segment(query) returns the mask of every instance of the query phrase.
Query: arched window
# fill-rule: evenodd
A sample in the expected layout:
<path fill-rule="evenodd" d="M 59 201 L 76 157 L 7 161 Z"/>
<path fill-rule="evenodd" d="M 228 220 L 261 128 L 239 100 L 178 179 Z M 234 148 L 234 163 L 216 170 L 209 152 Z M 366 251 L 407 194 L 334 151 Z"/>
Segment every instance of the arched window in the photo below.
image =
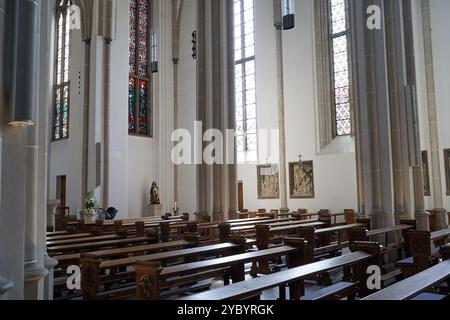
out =
<path fill-rule="evenodd" d="M 128 89 L 129 93 L 128 102 L 128 129 L 130 135 L 147 136 L 151 136 L 150 106 L 151 96 L 150 98 L 151 87 L 149 71 L 149 54 L 150 14 L 151 4 L 149 0 L 130 0 L 129 35 L 129 80 Z"/>
<path fill-rule="evenodd" d="M 330 31 L 330 39 L 331 55 L 333 104 L 334 108 L 335 135 L 338 136 L 350 135 L 352 132 L 352 126 L 350 100 L 350 82 L 349 53 L 349 31 L 347 0 L 329 0 Z"/>
<path fill-rule="evenodd" d="M 56 141 L 69 138 L 70 102 L 70 83 L 69 79 L 70 57 L 70 43 L 71 39 L 70 30 L 70 13 L 69 6 L 71 5 L 71 1 L 67 0 L 61 0 L 57 2 L 56 15 L 56 42 L 55 85 L 54 87 L 55 97 L 53 119 L 53 140 Z"/>
<path fill-rule="evenodd" d="M 254 20 L 254 5 L 253 0 L 234 0 L 234 26 L 235 48 L 235 74 L 236 96 L 236 122 L 237 152 L 257 151 L 257 127 L 256 104 L 256 87 L 255 64 L 255 43 Z"/>
<path fill-rule="evenodd" d="M 352 94 L 351 49 L 351 38 L 349 13 L 347 0 L 314 0 L 314 6 L 316 51 L 317 91 L 320 148 L 323 149 L 336 137 L 349 135 L 353 134 L 352 103 L 353 103 Z"/>

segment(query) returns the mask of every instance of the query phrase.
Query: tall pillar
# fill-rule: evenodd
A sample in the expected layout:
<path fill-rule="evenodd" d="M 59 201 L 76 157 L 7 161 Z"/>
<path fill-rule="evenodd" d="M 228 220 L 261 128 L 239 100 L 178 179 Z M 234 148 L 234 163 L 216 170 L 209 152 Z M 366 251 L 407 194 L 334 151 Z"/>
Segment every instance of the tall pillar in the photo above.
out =
<path fill-rule="evenodd" d="M 89 188 L 88 174 L 89 176 L 89 160 L 88 156 L 89 148 L 90 103 L 90 82 L 91 60 L 91 47 L 92 25 L 92 18 L 93 4 L 92 0 L 74 0 L 72 3 L 80 8 L 81 18 L 82 38 L 84 46 L 84 81 L 83 114 L 83 126 L 82 165 L 82 182 L 81 186 L 82 190 L 81 195 L 81 208 L 84 209 L 85 205 L 85 196 Z"/>
<path fill-rule="evenodd" d="M 228 82 L 227 80 L 228 88 L 228 129 L 235 131 L 236 127 L 236 110 L 235 79 L 235 72 L 234 31 L 234 24 L 229 22 L 234 21 L 234 2 L 229 0 L 227 2 L 227 41 L 227 72 Z M 229 193 L 228 198 L 229 202 L 228 209 L 228 219 L 238 219 L 239 217 L 238 211 L 237 190 L 238 181 L 237 178 L 237 158 L 235 138 L 234 137 L 232 141 L 227 141 L 227 145 L 229 149 L 232 160 L 232 164 L 228 164 L 227 172 L 228 176 L 228 183 Z"/>
<path fill-rule="evenodd" d="M 39 150 L 39 167 L 37 208 L 38 206 L 38 239 L 40 255 L 43 256 L 43 265 L 48 274 L 43 281 L 43 293 L 42 298 L 46 300 L 53 300 L 53 269 L 57 264 L 57 260 L 49 257 L 46 251 L 46 228 L 50 223 L 48 215 L 49 210 L 53 212 L 52 217 L 53 222 L 57 204 L 52 208 L 51 202 L 48 201 L 48 190 L 49 152 L 52 128 L 53 104 L 53 89 L 52 85 L 53 81 L 52 65 L 54 64 L 53 47 L 53 33 L 55 29 L 55 20 L 54 9 L 56 5 L 56 0 L 50 0 L 41 2 L 42 6 L 41 31 L 41 35 L 40 39 L 41 47 L 40 66 L 39 97 L 39 136 L 38 140 Z"/>
<path fill-rule="evenodd" d="M 412 125 L 410 134 L 411 146 L 410 154 L 412 169 L 413 195 L 414 195 L 415 215 L 418 224 L 417 228 L 421 230 L 430 230 L 429 218 L 430 214 L 425 211 L 425 206 L 422 163 L 421 158 L 421 153 L 420 134 L 418 125 Z M 416 78 L 414 42 L 412 35 L 413 31 L 411 4 L 411 0 L 403 0 L 404 29 L 405 35 L 405 49 L 406 71 L 406 94 L 408 111 L 411 115 L 411 122 L 417 124 L 418 118 L 416 86 Z"/>
<path fill-rule="evenodd" d="M 180 34 L 181 24 L 180 22 L 183 10 L 184 0 L 172 0 L 172 52 L 173 72 L 173 76 L 174 116 L 174 129 L 177 130 L 178 128 L 179 105 L 178 102 L 178 71 L 180 44 Z M 174 164 L 174 201 L 177 202 L 179 201 L 178 187 L 178 166 Z"/>
<path fill-rule="evenodd" d="M 443 192 L 441 176 L 440 157 L 440 151 L 438 131 L 438 123 L 435 91 L 434 68 L 432 30 L 431 26 L 430 5 L 430 0 L 422 0 L 421 3 L 423 31 L 425 67 L 427 98 L 428 121 L 430 145 L 431 167 L 432 192 L 436 214 L 436 225 L 437 229 L 443 229 L 447 228 L 447 210 L 443 208 Z"/>
<path fill-rule="evenodd" d="M 12 127 L 8 125 L 10 112 L 15 108 L 17 103 L 30 103 L 30 109 L 36 109 L 36 88 L 38 81 L 38 73 L 39 17 L 41 10 L 40 1 L 25 1 L 0 1 L 6 21 L 0 21 L 5 32 L 6 37 L 2 45 L 2 75 L 3 79 L 1 93 L 3 104 L 0 127 L 2 142 L 1 176 L 0 229 L 0 251 L 6 259 L 0 259 L 0 275 L 10 279 L 15 285 L 7 294 L 9 299 L 22 299 L 28 296 L 28 281 L 35 277 L 40 281 L 43 271 L 40 264 L 40 256 L 38 246 L 36 191 L 37 174 L 37 127 L 39 123 L 38 115 L 34 119 L 35 125 L 30 128 L 18 127 Z M 16 97 L 19 91 L 21 100 L 4 99 L 4 97 Z M 26 72 L 19 72 L 19 66 L 26 66 Z M 27 282 L 24 287 L 24 280 Z"/>
<path fill-rule="evenodd" d="M 409 175 L 409 165 L 405 166 L 405 156 L 403 146 L 407 141 L 402 124 L 403 119 L 402 112 L 405 103 L 404 88 L 405 84 L 404 77 L 404 65 L 402 25 L 403 18 L 401 1 L 389 1 L 385 2 L 387 59 L 387 66 L 389 86 L 390 121 L 391 135 L 392 159 L 394 202 L 394 207 L 395 211 L 394 216 L 395 223 L 399 224 L 401 219 L 409 218 L 409 214 L 407 210 L 406 199 L 405 195 L 409 189 L 405 190 L 405 175 Z"/>
<path fill-rule="evenodd" d="M 353 50 L 353 65 L 355 93 L 355 111 L 357 134 L 360 140 L 356 147 L 363 149 L 358 151 L 362 158 L 362 176 L 364 188 L 364 200 L 366 215 L 371 218 L 373 228 L 383 227 L 393 223 L 392 191 L 390 167 L 389 116 L 389 103 L 387 97 L 387 65 L 385 51 L 385 42 L 384 25 L 380 31 L 367 29 L 366 18 L 367 6 L 376 5 L 384 9 L 383 1 L 379 0 L 375 1 L 350 1 Z"/>
<path fill-rule="evenodd" d="M 39 8 L 37 19 L 39 27 L 38 31 L 39 49 L 37 55 L 38 61 L 36 80 L 39 90 L 36 100 L 37 108 L 35 125 L 28 129 L 27 144 L 27 172 L 25 234 L 25 260 L 24 299 L 35 300 L 44 298 L 44 280 L 50 272 L 45 268 L 44 256 L 45 250 L 46 208 L 46 199 L 45 148 L 47 141 L 47 109 L 51 102 L 50 98 L 51 88 L 50 63 L 51 42 L 52 10 L 48 6 L 50 2 L 42 4 L 40 0 L 37 4 Z"/>
<path fill-rule="evenodd" d="M 227 158 L 225 146 L 228 142 L 226 136 L 226 129 L 235 129 L 234 112 L 234 80 L 230 79 L 234 76 L 234 55 L 231 51 L 235 48 L 230 39 L 231 35 L 229 29 L 233 27 L 232 11 L 233 0 L 213 1 L 198 0 L 197 57 L 197 120 L 203 122 L 202 134 L 211 128 L 222 134 L 224 149 L 216 150 L 216 156 L 217 162 L 208 167 L 204 162 L 198 166 L 198 215 L 209 215 L 216 221 L 223 220 L 229 215 L 236 216 L 237 212 L 237 173 L 235 164 L 230 165 L 226 164 Z M 203 143 L 203 151 L 209 143 Z"/>
<path fill-rule="evenodd" d="M 287 175 L 286 152 L 285 114 L 284 91 L 284 74 L 283 51 L 282 19 L 281 14 L 281 0 L 274 0 L 274 22 L 276 30 L 276 46 L 277 68 L 278 99 L 278 113 L 279 135 L 279 177 L 280 191 L 281 207 L 280 211 L 284 212 L 289 211 L 287 199 Z"/>
<path fill-rule="evenodd" d="M 222 5 L 222 1 L 211 1 L 211 19 L 210 23 L 211 37 L 211 61 L 212 65 L 210 74 L 212 82 L 212 128 L 219 130 L 224 134 L 223 120 L 222 118 L 224 90 L 222 85 L 223 73 L 223 64 L 222 66 L 223 57 L 221 48 L 223 39 L 222 34 L 222 25 L 224 17 Z M 222 178 L 223 174 L 222 169 L 224 164 L 216 163 L 213 166 L 213 221 L 224 221 L 224 214 L 222 205 L 223 183 Z M 225 154 L 222 151 L 216 150 L 221 155 Z"/>
<path fill-rule="evenodd" d="M 197 15 L 198 19 L 197 24 L 197 121 L 202 122 L 201 132 L 195 132 L 202 137 L 207 127 L 206 123 L 207 119 L 206 92 L 207 88 L 206 73 L 206 19 L 205 14 L 206 0 L 198 0 L 197 7 Z M 208 190 L 207 185 L 207 166 L 203 161 L 203 151 L 206 145 L 202 139 L 201 148 L 196 155 L 201 164 L 197 165 L 197 216 L 199 219 L 203 217 L 208 216 L 207 201 Z"/>
<path fill-rule="evenodd" d="M 112 0 L 106 0 L 106 9 L 104 18 L 105 20 L 105 28 L 103 31 L 103 36 L 105 41 L 104 48 L 104 95 L 103 118 L 103 173 L 103 208 L 108 208 L 110 204 L 110 192 L 111 188 L 110 183 L 110 122 L 111 114 L 110 116 L 111 104 L 111 51 L 111 47 L 113 39 L 113 23 L 114 5 Z"/>

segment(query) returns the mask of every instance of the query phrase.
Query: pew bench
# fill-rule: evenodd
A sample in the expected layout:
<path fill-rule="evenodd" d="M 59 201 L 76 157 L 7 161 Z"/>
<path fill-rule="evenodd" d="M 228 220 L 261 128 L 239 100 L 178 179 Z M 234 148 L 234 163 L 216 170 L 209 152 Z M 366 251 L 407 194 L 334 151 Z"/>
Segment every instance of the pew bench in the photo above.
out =
<path fill-rule="evenodd" d="M 64 235 L 72 234 L 70 232 L 66 231 L 55 231 L 53 232 L 46 232 L 46 236 L 49 237 Z"/>
<path fill-rule="evenodd" d="M 432 265 L 435 264 L 440 256 L 439 252 L 439 248 L 432 246 L 437 244 L 438 246 L 444 244 L 450 236 L 450 228 L 430 233 L 426 231 L 419 231 L 413 230 L 408 232 L 408 243 L 409 252 L 411 256 L 398 262 L 397 265 L 401 268 L 406 276 L 410 276 L 425 270 Z"/>
<path fill-rule="evenodd" d="M 97 251 L 87 253 L 102 259 L 106 259 L 118 257 L 138 256 L 161 251 L 168 251 L 170 250 L 194 246 L 198 245 L 196 241 L 188 240 L 179 240 L 171 242 L 143 245 Z M 59 261 L 56 269 L 63 269 L 71 265 L 80 265 L 81 253 L 75 253 L 71 254 L 55 255 L 52 257 Z"/>
<path fill-rule="evenodd" d="M 353 228 L 348 231 L 349 239 L 350 244 L 355 241 L 373 241 L 378 240 L 382 238 L 385 239 L 383 243 L 385 252 L 387 254 L 393 251 L 397 251 L 397 259 L 401 261 L 403 250 L 407 255 L 409 251 L 407 244 L 407 235 L 408 231 L 416 229 L 416 220 L 401 220 L 400 225 L 372 230 L 368 230 L 362 227 L 357 228 Z M 399 239 L 394 243 L 390 243 L 389 236 L 393 234 L 397 234 L 401 233 L 403 239 Z"/>
<path fill-rule="evenodd" d="M 272 260 L 285 255 L 288 262 L 287 268 L 292 268 L 301 265 L 304 260 L 303 254 L 304 248 L 306 242 L 302 239 L 285 239 L 285 246 L 245 253 L 237 254 L 220 258 L 188 263 L 163 268 L 160 263 L 144 262 L 140 262 L 135 265 L 136 273 L 136 283 L 140 284 L 145 283 L 147 285 L 139 285 L 136 290 L 136 295 L 139 300 L 160 300 L 160 291 L 175 286 L 184 285 L 207 277 L 216 276 L 228 272 L 234 285 L 245 280 L 245 265 L 251 263 L 253 264 L 263 260 Z M 224 284 L 228 284 L 227 279 Z"/>
<path fill-rule="evenodd" d="M 361 300 L 373 300 L 377 301 L 386 300 L 393 301 L 414 299 L 432 287 L 440 284 L 450 278 L 450 259 L 438 264 L 407 279 L 393 285 L 387 288 L 367 297 Z M 424 300 L 428 296 L 424 295 L 420 300 Z"/>
<path fill-rule="evenodd" d="M 356 290 L 356 284 L 354 283 L 342 281 L 319 290 L 305 295 L 305 296 L 300 299 L 306 301 L 330 300 L 339 300 L 348 296 L 350 300 L 354 299 L 353 295 Z"/>
<path fill-rule="evenodd" d="M 79 244 L 92 242 L 103 241 L 111 240 L 120 239 L 126 238 L 126 235 L 112 234 L 108 235 L 98 236 L 93 236 L 91 235 L 86 237 L 76 238 L 67 239 L 55 240 L 51 240 L 46 242 L 48 248 L 52 247 L 68 245 L 75 244 Z"/>
<path fill-rule="evenodd" d="M 213 290 L 182 298 L 180 300 L 212 301 L 213 300 L 242 300 L 261 296 L 264 291 L 276 288 L 280 288 L 280 300 L 286 297 L 285 290 L 286 286 L 290 286 L 290 300 L 297 300 L 304 295 L 303 285 L 304 280 L 315 276 L 318 274 L 345 267 L 354 267 L 354 272 L 352 282 L 355 283 L 355 290 L 364 291 L 363 285 L 357 284 L 364 284 L 367 276 L 365 273 L 366 266 L 370 265 L 377 264 L 381 250 L 381 246 L 370 243 L 356 243 L 355 247 L 359 247 L 359 251 L 342 256 L 297 267 L 269 275 L 247 280 L 244 282 L 235 283 L 231 285 Z"/>
<path fill-rule="evenodd" d="M 124 247 L 129 246 L 141 244 L 146 244 L 154 242 L 156 240 L 148 237 L 131 237 L 133 238 L 128 238 L 113 240 L 102 241 L 68 245 L 56 246 L 48 248 L 47 250 L 50 256 L 53 256 L 57 254 L 62 253 L 75 252 L 73 253 L 95 250 Z"/>
<path fill-rule="evenodd" d="M 111 296 L 109 288 L 113 284 L 128 280 L 128 286 L 122 289 L 124 297 L 133 296 L 135 292 L 135 272 L 134 267 L 137 263 L 150 262 L 157 262 L 165 265 L 170 262 L 187 261 L 201 257 L 211 255 L 215 256 L 220 255 L 228 255 L 237 252 L 243 252 L 247 246 L 252 245 L 252 241 L 245 241 L 232 239 L 233 242 L 224 243 L 213 245 L 162 252 L 141 256 L 131 257 L 109 260 L 104 261 L 101 257 L 91 254 L 81 254 L 82 285 L 83 298 L 87 300 L 100 299 L 107 299 Z M 106 285 L 106 289 L 100 292 L 100 285 Z M 92 280 L 83 282 L 84 277 Z M 123 272 L 116 272 L 121 269 L 127 269 Z"/>
<path fill-rule="evenodd" d="M 94 235 L 91 233 L 78 233 L 76 234 L 68 234 L 51 236 L 47 236 L 46 240 L 49 241 L 65 240 L 70 239 L 84 238 L 88 237 L 92 237 Z"/>

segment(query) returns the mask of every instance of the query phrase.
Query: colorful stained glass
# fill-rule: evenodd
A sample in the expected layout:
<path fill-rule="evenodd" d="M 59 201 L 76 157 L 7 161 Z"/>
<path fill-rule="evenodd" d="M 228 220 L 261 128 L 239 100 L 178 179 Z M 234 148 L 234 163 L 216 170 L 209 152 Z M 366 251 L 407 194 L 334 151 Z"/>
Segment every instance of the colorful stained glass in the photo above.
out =
<path fill-rule="evenodd" d="M 148 85 L 147 81 L 140 80 L 139 83 L 139 134 L 145 136 L 149 134 L 148 125 L 148 91 Z"/>
<path fill-rule="evenodd" d="M 128 101 L 129 101 L 128 121 L 128 125 L 129 133 L 134 134 L 136 131 L 136 83 L 135 79 L 130 77 L 129 80 L 129 97 Z"/>
<path fill-rule="evenodd" d="M 254 20 L 253 0 L 234 0 L 234 19 L 235 61 L 236 115 L 236 122 L 237 148 L 238 152 L 253 151 L 257 150 L 257 137 L 256 133 L 257 129 L 256 112 L 256 88 L 255 65 L 255 43 Z"/>
<path fill-rule="evenodd" d="M 148 77 L 148 68 L 149 46 L 149 38 L 148 17 L 149 19 L 148 10 L 148 0 L 140 0 L 139 5 L 139 23 L 138 30 L 139 34 L 138 55 L 139 62 L 138 75 L 141 77 Z"/>
<path fill-rule="evenodd" d="M 136 1 L 138 0 L 130 0 L 129 34 L 129 73 L 132 74 L 136 74 L 136 43 L 137 39 L 136 34 Z"/>
<path fill-rule="evenodd" d="M 130 0 L 130 9 L 129 32 L 130 36 L 129 53 L 129 102 L 128 111 L 129 133 L 146 136 L 151 135 L 149 118 L 150 110 L 150 82 L 148 68 L 149 70 L 149 31 L 150 5 L 148 0 Z"/>
<path fill-rule="evenodd" d="M 68 138 L 70 121 L 70 84 L 69 80 L 70 60 L 70 46 L 71 42 L 70 25 L 70 17 L 69 6 L 72 4 L 71 1 L 63 0 L 65 1 L 59 1 L 56 12 L 56 59 L 55 63 L 56 67 L 55 77 L 55 95 L 54 110 L 53 133 L 53 139 L 56 140 L 64 139 Z"/>

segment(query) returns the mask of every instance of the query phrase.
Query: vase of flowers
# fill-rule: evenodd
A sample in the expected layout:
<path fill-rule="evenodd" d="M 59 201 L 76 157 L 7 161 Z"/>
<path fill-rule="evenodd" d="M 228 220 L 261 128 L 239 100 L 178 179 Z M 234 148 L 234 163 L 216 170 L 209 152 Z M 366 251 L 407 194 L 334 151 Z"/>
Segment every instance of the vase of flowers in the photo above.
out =
<path fill-rule="evenodd" d="M 90 221 L 95 221 L 99 206 L 97 201 L 93 192 L 89 192 L 86 196 L 85 201 L 85 205 L 86 209 L 83 210 L 82 213 L 85 222 Z"/>

